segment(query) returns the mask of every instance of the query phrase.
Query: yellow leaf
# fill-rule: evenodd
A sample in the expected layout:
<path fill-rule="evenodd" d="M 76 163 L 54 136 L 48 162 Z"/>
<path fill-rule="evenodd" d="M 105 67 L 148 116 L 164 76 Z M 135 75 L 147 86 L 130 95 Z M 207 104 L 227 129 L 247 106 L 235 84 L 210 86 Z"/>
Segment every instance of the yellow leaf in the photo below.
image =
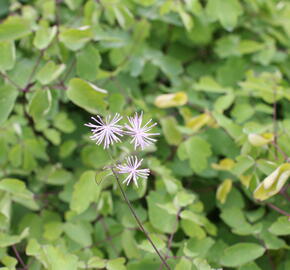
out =
<path fill-rule="evenodd" d="M 252 177 L 252 175 L 241 175 L 239 178 L 241 182 L 244 186 L 248 188 L 250 184 Z"/>
<path fill-rule="evenodd" d="M 227 158 L 220 160 L 220 162 L 218 163 L 212 163 L 211 165 L 213 169 L 220 170 L 230 170 L 234 167 L 235 163 L 235 161 L 231 159 Z"/>
<path fill-rule="evenodd" d="M 182 91 L 181 91 L 179 92 L 178 92 L 170 94 L 166 94 L 158 96 L 157 97 L 155 100 L 155 106 L 159 107 L 160 108 L 165 108 L 181 106 L 187 103 L 188 99 L 188 97 L 186 93 Z"/>
<path fill-rule="evenodd" d="M 186 126 L 190 128 L 194 131 L 196 131 L 203 127 L 205 125 L 211 120 L 211 116 L 209 114 L 205 113 L 201 114 L 192 118 L 187 121 Z"/>
<path fill-rule="evenodd" d="M 225 203 L 226 200 L 228 195 L 231 190 L 232 186 L 232 180 L 230 179 L 225 179 L 222 184 L 220 184 L 217 190 L 216 195 L 217 200 L 219 200 L 222 204 Z"/>
<path fill-rule="evenodd" d="M 254 192 L 254 198 L 260 200 L 265 200 L 273 196 L 279 192 L 282 188 L 288 179 L 290 175 L 290 163 L 285 163 L 280 166 L 262 181 L 259 185 Z"/>
<path fill-rule="evenodd" d="M 274 137 L 273 133 L 271 133 L 255 134 L 253 133 L 248 135 L 248 139 L 250 143 L 251 144 L 257 147 L 265 145 L 273 141 Z"/>

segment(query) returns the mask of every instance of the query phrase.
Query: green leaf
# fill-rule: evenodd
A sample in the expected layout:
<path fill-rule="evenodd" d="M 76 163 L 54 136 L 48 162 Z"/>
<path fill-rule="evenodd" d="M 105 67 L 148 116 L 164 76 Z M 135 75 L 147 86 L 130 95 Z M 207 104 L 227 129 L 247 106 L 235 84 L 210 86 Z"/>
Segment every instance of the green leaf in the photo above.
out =
<path fill-rule="evenodd" d="M 27 228 L 23 230 L 20 235 L 9 235 L 5 233 L 1 232 L 0 233 L 0 247 L 2 248 L 7 247 L 13 245 L 22 241 L 22 239 L 26 238 L 27 237 L 29 233 L 29 229 Z"/>
<path fill-rule="evenodd" d="M 207 162 L 208 157 L 212 154 L 210 145 L 203 139 L 199 137 L 195 136 L 194 136 L 182 143 L 178 148 L 178 155 L 181 160 L 189 159 L 191 167 L 195 172 L 199 173 L 206 169 L 208 165 L 208 160 Z"/>
<path fill-rule="evenodd" d="M 151 191 L 147 197 L 147 201 L 149 210 L 149 219 L 152 225 L 157 229 L 163 232 L 170 233 L 174 231 L 175 230 L 176 222 L 176 217 L 175 215 L 171 215 L 165 210 L 159 207 L 158 208 L 158 204 L 162 204 L 166 203 L 166 199 L 165 196 L 161 193 L 155 191 Z"/>
<path fill-rule="evenodd" d="M 31 27 L 30 22 L 26 19 L 16 16 L 9 16 L 4 22 L 0 24 L 0 42 L 3 41 L 12 41 L 23 37 L 27 35 L 31 32 Z"/>
<path fill-rule="evenodd" d="M 151 239 L 158 250 L 161 250 L 165 248 L 166 246 L 166 245 L 165 241 L 156 234 L 152 234 L 151 232 L 150 237 Z M 150 240 L 146 240 L 148 239 L 144 240 L 137 246 L 141 249 L 152 253 L 156 253 L 155 249 L 154 249 L 149 241 Z"/>
<path fill-rule="evenodd" d="M 227 267 L 237 267 L 252 261 L 260 257 L 264 254 L 265 250 L 265 248 L 257 244 L 251 243 L 239 243 L 225 249 L 223 255 L 221 259 L 221 264 Z"/>
<path fill-rule="evenodd" d="M 86 80 L 92 81 L 96 79 L 96 76 L 101 62 L 101 58 L 99 53 L 97 49 L 93 46 L 90 44 L 81 50 L 77 55 L 77 62 L 76 66 L 77 70 L 77 74 L 82 78 Z"/>
<path fill-rule="evenodd" d="M 206 237 L 208 238 L 201 239 L 191 238 L 186 244 L 184 248 L 184 252 L 187 256 L 195 258 L 197 257 L 200 258 L 204 258 L 206 257 L 209 250 L 212 246 L 214 244 L 214 240 L 212 238 Z"/>
<path fill-rule="evenodd" d="M 12 41 L 3 41 L 1 42 L 0 43 L 0 70 L 4 71 L 7 70 L 11 70 L 14 66 L 16 58 L 15 47 L 14 42 Z"/>
<path fill-rule="evenodd" d="M 52 100 L 51 91 L 46 89 L 39 89 L 35 91 L 32 97 L 28 107 L 28 113 L 32 116 L 35 121 L 37 121 L 41 119 L 49 112 Z"/>
<path fill-rule="evenodd" d="M 213 19 L 218 19 L 222 25 L 226 30 L 231 31 L 236 27 L 238 18 L 243 12 L 242 7 L 239 2 L 239 0 L 226 0 L 228 1 L 220 0 L 209 0 L 206 9 L 208 16 Z"/>
<path fill-rule="evenodd" d="M 42 67 L 36 75 L 36 78 L 42 85 L 46 85 L 58 78 L 63 72 L 65 69 L 65 64 L 56 65 L 53 61 L 49 61 Z"/>
<path fill-rule="evenodd" d="M 75 104 L 91 113 L 96 114 L 102 112 L 103 112 L 107 105 L 107 104 L 103 98 L 107 95 L 107 91 L 81 79 L 75 78 L 71 80 L 70 80 L 68 89 L 66 93 L 67 93 L 67 97 Z"/>
<path fill-rule="evenodd" d="M 140 252 L 138 248 L 137 243 L 134 237 L 134 233 L 129 230 L 125 230 L 122 234 L 122 245 L 125 252 L 127 258 L 140 258 L 141 256 Z"/>
<path fill-rule="evenodd" d="M 57 31 L 57 26 L 55 26 L 49 27 L 49 25 L 47 21 L 42 21 L 39 23 L 39 27 L 36 32 L 35 36 L 33 40 L 33 44 L 37 49 L 42 50 L 48 47 L 56 35 Z"/>
<path fill-rule="evenodd" d="M 177 122 L 174 117 L 169 117 L 161 120 L 162 130 L 165 137 L 167 141 L 170 145 L 178 145 L 181 143 L 182 139 L 182 135 L 178 129 L 177 128 Z"/>
<path fill-rule="evenodd" d="M 92 245 L 92 239 L 90 225 L 86 223 L 80 222 L 76 223 L 68 223 L 64 224 L 63 228 L 66 235 L 71 239 L 83 247 L 87 247 L 91 245 Z"/>
<path fill-rule="evenodd" d="M 186 258 L 181 258 L 177 265 L 175 266 L 174 270 L 190 270 L 192 269 L 192 265 L 191 261 L 190 261 Z"/>
<path fill-rule="evenodd" d="M 107 268 L 107 270 L 126 270 L 126 267 L 124 265 L 126 260 L 124 259 L 126 258 L 115 258 L 117 259 L 113 259 L 108 261 L 106 266 Z"/>
<path fill-rule="evenodd" d="M 75 184 L 73 189 L 72 198 L 70 205 L 70 208 L 75 211 L 79 214 L 85 211 L 93 201 L 97 200 L 98 197 L 100 193 L 100 186 L 96 184 L 95 179 L 95 174 L 97 174 L 93 171 L 87 171 L 82 174 L 80 178 Z"/>
<path fill-rule="evenodd" d="M 284 216 L 285 217 L 280 217 L 270 226 L 268 230 L 275 235 L 290 235 L 290 225 L 289 218 Z"/>
<path fill-rule="evenodd" d="M 12 200 L 21 204 L 28 208 L 32 209 L 33 210 L 38 210 L 38 206 L 34 198 L 34 194 L 26 188 L 26 186 L 24 182 L 20 180 L 12 178 L 5 178 L 0 181 L 0 190 L 6 191 L 12 195 Z"/>
<path fill-rule="evenodd" d="M 79 28 L 73 29 L 62 29 L 59 36 L 60 41 L 64 43 L 65 46 L 69 49 L 73 51 L 76 51 L 80 49 L 85 46 L 85 44 L 93 38 L 93 33 L 90 27 L 88 26 L 84 26 Z"/>
<path fill-rule="evenodd" d="M 18 93 L 17 92 L 12 86 L 6 85 L 2 85 L 4 86 L 0 86 L 0 125 L 6 121 L 10 114 L 13 109 L 16 98 Z"/>

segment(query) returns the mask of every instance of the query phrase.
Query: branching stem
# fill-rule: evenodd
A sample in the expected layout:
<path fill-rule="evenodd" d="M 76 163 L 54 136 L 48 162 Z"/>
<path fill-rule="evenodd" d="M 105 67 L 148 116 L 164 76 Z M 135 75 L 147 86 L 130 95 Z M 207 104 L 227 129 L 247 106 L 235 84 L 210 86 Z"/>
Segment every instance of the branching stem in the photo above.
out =
<path fill-rule="evenodd" d="M 158 255 L 160 259 L 164 265 L 168 270 L 171 270 L 170 266 L 168 265 L 166 261 L 161 254 L 153 242 L 148 233 L 143 226 L 140 220 L 132 206 L 122 186 L 119 178 L 118 175 L 114 169 L 115 168 L 111 168 L 111 170 L 116 179 L 117 183 L 122 195 L 124 200 L 128 206 L 137 223 L 141 230 L 145 235 L 148 240 Z M 113 159 L 110 153 L 111 160 L 112 159 L 113 161 Z"/>

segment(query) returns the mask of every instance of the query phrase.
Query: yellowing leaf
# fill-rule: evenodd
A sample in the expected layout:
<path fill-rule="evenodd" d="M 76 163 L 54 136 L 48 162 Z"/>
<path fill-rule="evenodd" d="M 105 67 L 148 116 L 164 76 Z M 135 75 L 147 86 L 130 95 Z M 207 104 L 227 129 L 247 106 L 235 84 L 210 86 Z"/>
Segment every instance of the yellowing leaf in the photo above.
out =
<path fill-rule="evenodd" d="M 181 106 L 187 103 L 188 99 L 188 97 L 186 93 L 182 91 L 178 92 L 170 94 L 166 94 L 158 96 L 155 100 L 155 106 L 159 107 L 160 108 L 165 108 Z"/>
<path fill-rule="evenodd" d="M 252 175 L 241 175 L 239 178 L 241 182 L 244 186 L 248 188 L 250 184 L 252 177 Z"/>
<path fill-rule="evenodd" d="M 220 162 L 219 163 L 215 163 L 211 164 L 212 168 L 218 170 L 230 170 L 234 167 L 235 163 L 235 161 L 231 159 L 227 158 L 220 160 Z"/>
<path fill-rule="evenodd" d="M 259 185 L 254 192 L 254 198 L 260 200 L 265 200 L 273 196 L 279 192 L 282 188 L 288 179 L 290 175 L 290 163 L 285 163 L 280 166 L 262 181 Z"/>
<path fill-rule="evenodd" d="M 192 118 L 187 121 L 186 126 L 190 128 L 194 131 L 196 131 L 200 129 L 207 124 L 211 120 L 211 116 L 209 114 L 205 113 Z"/>
<path fill-rule="evenodd" d="M 251 144 L 256 147 L 262 146 L 267 144 L 273 141 L 274 137 L 273 133 L 269 133 L 257 134 L 252 133 L 248 135 L 248 139 L 250 143 Z"/>
<path fill-rule="evenodd" d="M 217 200 L 219 200 L 222 204 L 225 203 L 225 202 L 230 191 L 232 187 L 232 180 L 230 179 L 225 179 L 222 184 L 218 187 L 216 195 Z"/>

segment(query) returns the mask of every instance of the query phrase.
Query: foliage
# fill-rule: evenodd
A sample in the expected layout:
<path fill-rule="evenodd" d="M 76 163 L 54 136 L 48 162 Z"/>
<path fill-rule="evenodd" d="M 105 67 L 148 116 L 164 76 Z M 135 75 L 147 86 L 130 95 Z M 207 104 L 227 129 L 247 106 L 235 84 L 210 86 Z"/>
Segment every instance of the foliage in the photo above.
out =
<path fill-rule="evenodd" d="M 132 185 L 126 186 L 126 193 L 144 226 L 172 269 L 183 270 L 237 269 L 242 270 L 290 270 L 289 237 L 290 233 L 289 216 L 290 209 L 287 180 L 290 174 L 290 105 L 290 74 L 288 53 L 290 46 L 290 2 L 285 0 L 98 0 L 1 0 L 0 5 L 0 218 L 0 260 L 3 270 L 22 269 L 46 269 L 53 270 L 94 269 L 123 270 L 162 269 L 160 260 L 137 225 L 117 188 L 117 182 L 103 168 L 111 165 L 109 153 L 89 140 L 89 128 L 84 126 L 91 115 L 120 113 L 125 117 L 142 110 L 146 119 L 154 118 L 159 124 L 155 131 L 161 133 L 156 145 L 138 153 L 152 172 L 147 181 L 141 180 L 138 188 Z M 124 144 L 114 146 L 112 156 L 120 161 L 135 151 L 128 141 Z"/>

